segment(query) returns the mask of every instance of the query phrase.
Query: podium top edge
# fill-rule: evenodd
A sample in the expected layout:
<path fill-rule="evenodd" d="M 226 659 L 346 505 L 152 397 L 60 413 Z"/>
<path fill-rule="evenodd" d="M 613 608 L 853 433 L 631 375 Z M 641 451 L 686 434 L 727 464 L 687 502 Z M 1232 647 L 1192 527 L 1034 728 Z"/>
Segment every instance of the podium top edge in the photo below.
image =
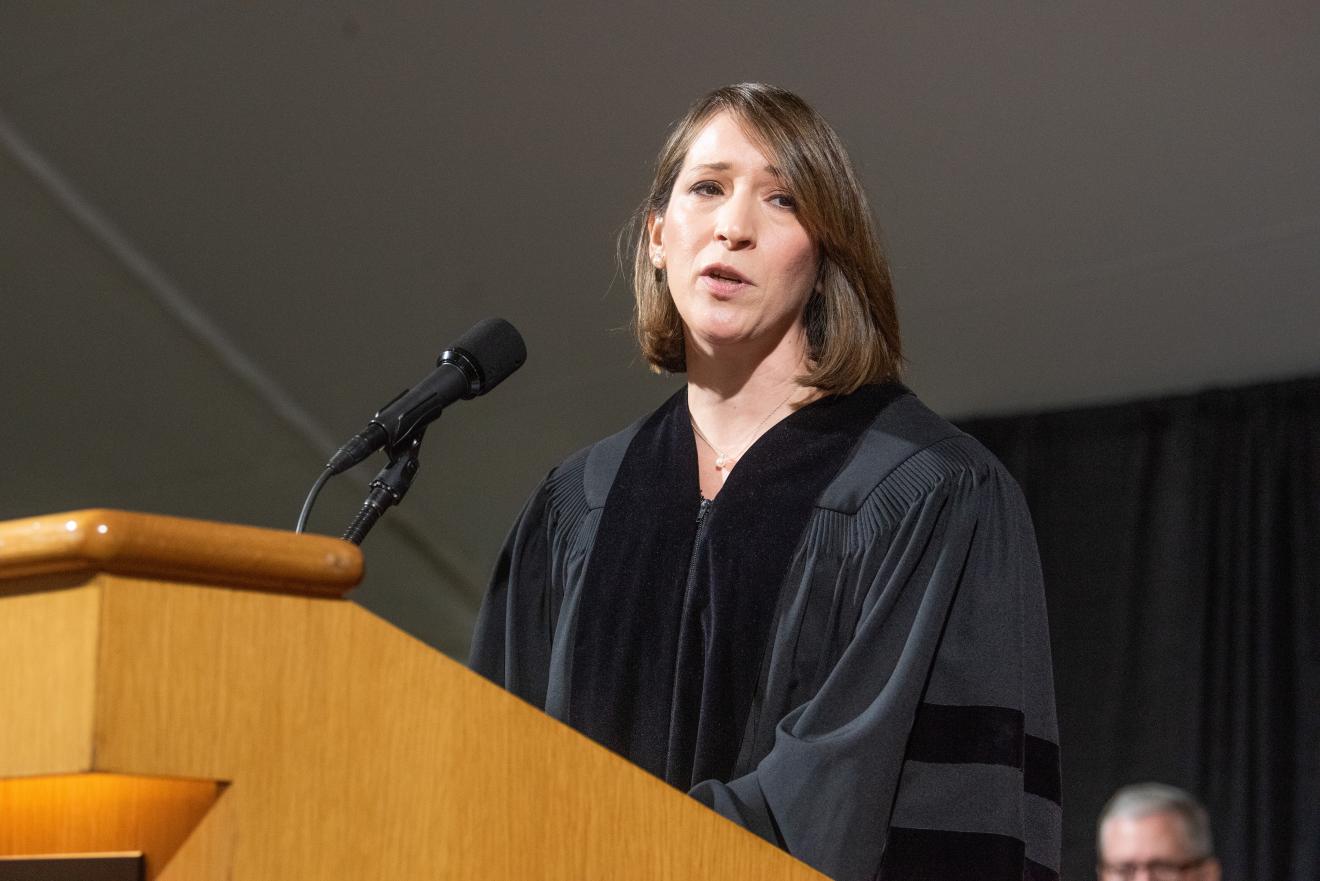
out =
<path fill-rule="evenodd" d="M 0 522 L 0 583 L 14 588 L 13 582 L 30 577 L 73 572 L 106 572 L 121 575 L 176 580 L 289 593 L 340 596 L 361 581 L 364 563 L 359 547 L 339 539 L 243 525 L 109 509 L 88 509 Z"/>

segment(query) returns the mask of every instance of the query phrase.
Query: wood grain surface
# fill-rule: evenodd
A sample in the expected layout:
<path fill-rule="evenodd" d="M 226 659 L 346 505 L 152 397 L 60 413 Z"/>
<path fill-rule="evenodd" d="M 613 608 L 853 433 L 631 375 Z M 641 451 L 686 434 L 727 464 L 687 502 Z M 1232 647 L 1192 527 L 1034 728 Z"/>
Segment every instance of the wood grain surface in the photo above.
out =
<path fill-rule="evenodd" d="M 97 768 L 176 777 L 191 776 L 233 781 L 225 797 L 238 821 L 232 861 L 234 878 L 604 878 L 820 878 L 811 869 L 349 602 L 117 579 L 105 590 L 96 740 Z"/>
<path fill-rule="evenodd" d="M 222 879 L 571 879 L 824 878 L 815 871 L 334 593 L 357 578 L 362 558 L 346 543 L 270 531 L 111 512 L 83 512 L 0 526 L 0 701 L 9 723 L 0 726 L 0 777 L 17 778 L 85 771 L 194 784 L 209 795 L 176 812 L 193 831 L 181 840 L 178 822 L 162 819 L 164 839 L 113 844 L 148 851 L 150 873 L 166 881 Z M 52 840 L 82 847 L 88 817 L 114 817 L 122 808 L 105 804 L 79 817 L 67 795 L 44 802 L 10 778 L 0 824 L 47 822 Z M 251 591 L 211 584 L 229 577 Z M 119 793 L 125 804 L 145 804 L 141 797 Z M 124 816 L 150 813 L 130 806 Z"/>
<path fill-rule="evenodd" d="M 92 737 L 101 592 L 95 587 L 78 587 L 7 596 L 0 594 L 0 734 L 0 777 L 65 773 L 90 770 L 92 763 Z"/>
<path fill-rule="evenodd" d="M 319 535 L 295 535 L 284 531 L 106 509 L 88 509 L 0 523 L 0 582 L 27 576 L 63 572 L 110 572 L 228 586 L 340 596 L 362 579 L 362 556 L 352 543 Z"/>

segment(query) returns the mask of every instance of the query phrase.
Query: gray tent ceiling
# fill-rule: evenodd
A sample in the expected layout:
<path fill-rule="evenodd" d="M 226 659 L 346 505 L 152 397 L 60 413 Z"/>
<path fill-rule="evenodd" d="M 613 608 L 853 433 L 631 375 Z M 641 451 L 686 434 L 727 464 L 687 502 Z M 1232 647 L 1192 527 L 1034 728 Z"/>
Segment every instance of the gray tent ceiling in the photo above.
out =
<path fill-rule="evenodd" d="M 454 409 L 430 432 L 418 486 L 367 542 L 369 577 L 358 598 L 424 638 L 461 653 L 481 583 L 510 519 L 543 471 L 573 449 L 628 422 L 675 387 L 641 368 L 624 330 L 630 306 L 614 260 L 614 237 L 643 191 L 654 149 L 688 102 L 714 84 L 758 78 L 799 90 L 837 125 L 864 176 L 892 255 L 915 389 L 948 416 L 1060 407 L 1320 371 L 1320 7 L 1310 1 L 1242 4 L 669 4 L 191 3 L 79 4 L 27 2 L 0 9 L 0 345 L 3 358 L 0 517 L 103 504 L 288 527 L 328 448 L 354 432 L 378 405 L 422 375 L 443 345 L 481 316 L 503 314 L 523 330 L 529 365 L 492 396 Z M 348 521 L 373 470 L 328 489 L 312 528 L 336 532 Z"/>

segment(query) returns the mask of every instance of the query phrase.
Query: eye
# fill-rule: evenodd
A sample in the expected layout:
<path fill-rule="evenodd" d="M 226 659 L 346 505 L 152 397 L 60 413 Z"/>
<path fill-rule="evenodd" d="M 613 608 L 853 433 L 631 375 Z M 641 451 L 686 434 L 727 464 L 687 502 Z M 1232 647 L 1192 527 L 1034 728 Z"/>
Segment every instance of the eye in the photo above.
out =
<path fill-rule="evenodd" d="M 779 207 L 789 210 L 796 210 L 797 206 L 797 201 L 790 193 L 774 193 L 769 199 L 771 203 Z"/>
<path fill-rule="evenodd" d="M 709 180 L 705 180 L 694 183 L 689 189 L 689 192 L 697 195 L 706 196 L 717 196 L 722 194 L 722 189 L 718 183 Z"/>

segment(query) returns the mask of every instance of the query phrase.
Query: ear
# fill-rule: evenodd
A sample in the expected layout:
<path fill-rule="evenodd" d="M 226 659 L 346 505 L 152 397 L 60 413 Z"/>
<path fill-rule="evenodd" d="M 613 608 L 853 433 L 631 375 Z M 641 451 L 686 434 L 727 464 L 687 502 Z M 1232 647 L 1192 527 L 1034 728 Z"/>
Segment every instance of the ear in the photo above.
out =
<path fill-rule="evenodd" d="M 1202 868 L 1202 876 L 1205 881 L 1220 881 L 1221 877 L 1221 864 L 1217 858 L 1212 857 Z"/>
<path fill-rule="evenodd" d="M 653 212 L 648 216 L 647 225 L 649 243 L 652 249 L 663 247 L 663 233 L 664 215 Z"/>

